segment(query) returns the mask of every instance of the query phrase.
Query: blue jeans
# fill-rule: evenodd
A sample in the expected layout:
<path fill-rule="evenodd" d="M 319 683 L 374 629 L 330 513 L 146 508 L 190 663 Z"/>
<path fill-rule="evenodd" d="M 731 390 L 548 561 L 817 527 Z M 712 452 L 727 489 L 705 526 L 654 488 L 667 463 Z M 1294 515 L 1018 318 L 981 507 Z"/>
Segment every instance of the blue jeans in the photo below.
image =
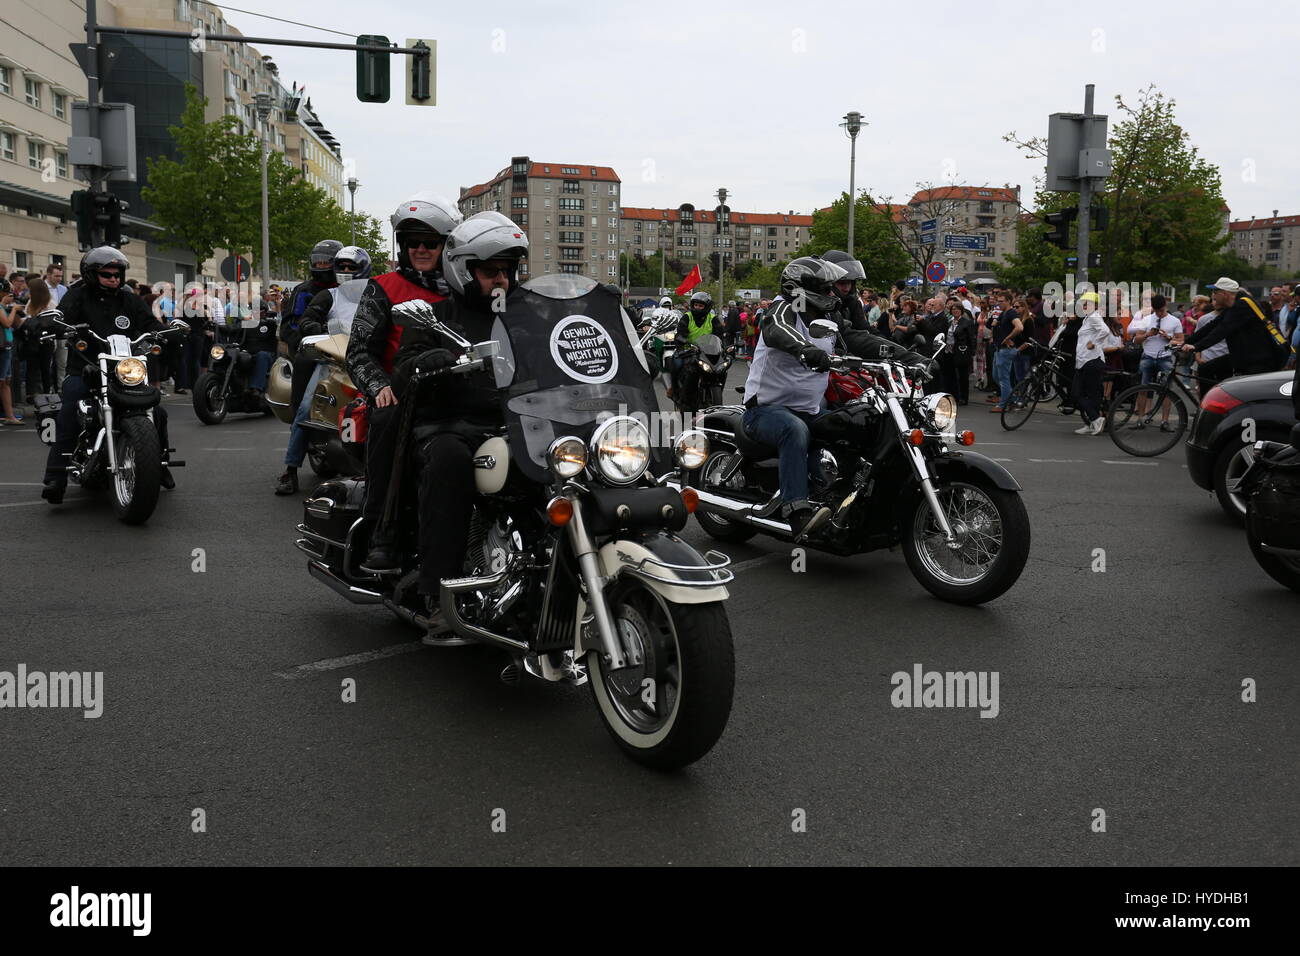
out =
<path fill-rule="evenodd" d="M 1157 358 L 1144 355 L 1141 359 L 1139 365 L 1140 380 L 1143 385 L 1151 384 L 1158 373 L 1168 373 L 1173 367 L 1173 357 Z"/>
<path fill-rule="evenodd" d="M 998 383 L 1000 391 L 1000 404 L 1005 406 L 1009 399 L 1012 388 L 1011 375 L 1017 354 L 1016 349 L 1001 347 L 996 350 L 994 358 L 994 379 Z"/>
<path fill-rule="evenodd" d="M 745 411 L 742 423 L 747 434 L 757 441 L 777 447 L 779 454 L 779 471 L 780 494 L 783 503 L 807 501 L 809 492 L 809 473 L 820 475 L 820 453 L 816 450 L 810 451 L 810 423 L 816 420 L 818 415 L 793 411 L 787 407 L 774 405 L 758 405 Z"/>
<path fill-rule="evenodd" d="M 309 381 L 306 390 L 293 419 L 290 438 L 286 451 L 284 462 L 286 466 L 296 468 L 301 467 L 305 458 L 309 439 L 308 430 L 301 425 L 309 416 L 315 390 L 321 376 L 323 366 L 318 364 Z"/>
<path fill-rule="evenodd" d="M 253 371 L 249 381 L 250 388 L 264 392 L 269 371 L 275 360 L 275 353 L 268 351 L 259 351 L 254 354 Z"/>
<path fill-rule="evenodd" d="M 1030 369 L 1031 359 L 1031 351 L 1023 351 L 1016 354 L 1014 365 L 1014 379 L 1016 383 L 1025 379 L 1028 375 Z"/>

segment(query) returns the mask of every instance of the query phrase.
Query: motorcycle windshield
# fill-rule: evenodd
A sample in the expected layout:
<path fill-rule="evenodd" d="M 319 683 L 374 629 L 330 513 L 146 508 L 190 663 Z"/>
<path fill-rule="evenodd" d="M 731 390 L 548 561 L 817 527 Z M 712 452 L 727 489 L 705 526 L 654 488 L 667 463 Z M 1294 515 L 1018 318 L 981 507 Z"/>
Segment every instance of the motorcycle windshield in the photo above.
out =
<path fill-rule="evenodd" d="M 502 390 L 504 413 L 513 459 L 522 472 L 533 481 L 550 481 L 546 452 L 558 437 L 573 436 L 587 441 L 598 424 L 614 416 L 631 415 L 650 428 L 657 406 L 650 375 L 632 322 L 622 308 L 616 291 L 585 276 L 560 274 L 536 278 L 514 289 L 494 324 L 492 337 L 501 348 L 493 363 L 497 386 Z M 662 449 L 656 449 L 655 460 L 661 462 Z"/>
<path fill-rule="evenodd" d="M 711 334 L 707 334 L 699 337 L 695 340 L 695 345 L 699 348 L 700 352 L 712 361 L 716 361 L 720 357 L 723 350 L 722 342 L 718 336 Z"/>

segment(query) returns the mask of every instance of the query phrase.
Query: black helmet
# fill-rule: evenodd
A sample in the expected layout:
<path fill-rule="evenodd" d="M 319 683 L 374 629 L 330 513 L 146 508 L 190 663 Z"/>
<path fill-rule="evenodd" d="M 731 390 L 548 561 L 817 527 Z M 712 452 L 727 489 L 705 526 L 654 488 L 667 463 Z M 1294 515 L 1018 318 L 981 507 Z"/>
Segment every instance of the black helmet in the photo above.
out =
<path fill-rule="evenodd" d="M 129 261 L 119 249 L 107 245 L 92 249 L 83 256 L 80 266 L 80 273 L 83 279 L 94 289 L 97 285 L 99 269 L 114 266 L 119 267 L 123 274 L 123 281 L 118 288 L 125 288 L 125 274 L 129 267 Z M 95 284 L 90 282 L 91 278 L 96 280 Z"/>
<path fill-rule="evenodd" d="M 816 256 L 806 256 L 791 261 L 781 273 L 781 290 L 783 298 L 792 303 L 798 311 L 832 312 L 839 307 L 839 300 L 832 283 L 849 277 L 849 273 L 839 265 Z"/>
<path fill-rule="evenodd" d="M 702 303 L 704 313 L 712 308 L 713 302 L 711 295 L 705 291 L 697 291 L 691 295 L 688 306 L 692 312 L 697 311 L 696 308 L 697 303 Z"/>
<path fill-rule="evenodd" d="M 309 265 L 311 278 L 324 284 L 333 284 L 335 280 L 334 273 L 334 260 L 339 251 L 343 248 L 343 244 L 336 240 L 322 240 L 313 247 L 309 256 Z"/>
<path fill-rule="evenodd" d="M 865 280 L 865 274 L 864 269 L 860 261 L 853 258 L 849 253 L 839 250 L 830 250 L 820 256 L 825 261 L 834 263 L 848 272 L 847 278 L 851 280 Z"/>

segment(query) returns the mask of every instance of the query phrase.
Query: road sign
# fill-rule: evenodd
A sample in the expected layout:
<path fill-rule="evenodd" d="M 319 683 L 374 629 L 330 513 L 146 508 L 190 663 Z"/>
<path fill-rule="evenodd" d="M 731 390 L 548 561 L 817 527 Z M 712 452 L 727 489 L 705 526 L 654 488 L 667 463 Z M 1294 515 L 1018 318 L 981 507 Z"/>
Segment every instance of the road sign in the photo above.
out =
<path fill-rule="evenodd" d="M 944 238 L 944 249 L 972 250 L 987 250 L 987 237 L 979 235 L 946 234 Z"/>
<path fill-rule="evenodd" d="M 228 256 L 221 262 L 219 272 L 228 281 L 241 282 L 247 279 L 251 273 L 251 267 L 249 261 L 241 256 Z"/>
<path fill-rule="evenodd" d="M 931 282 L 942 282 L 947 273 L 946 267 L 942 262 L 934 261 L 929 264 L 926 270 L 926 278 Z"/>
<path fill-rule="evenodd" d="M 905 282 L 906 286 L 913 287 L 921 285 L 921 279 L 917 277 L 909 277 Z"/>
<path fill-rule="evenodd" d="M 938 219 L 930 219 L 920 222 L 919 239 L 922 244 L 928 244 L 934 242 L 937 238 Z"/>

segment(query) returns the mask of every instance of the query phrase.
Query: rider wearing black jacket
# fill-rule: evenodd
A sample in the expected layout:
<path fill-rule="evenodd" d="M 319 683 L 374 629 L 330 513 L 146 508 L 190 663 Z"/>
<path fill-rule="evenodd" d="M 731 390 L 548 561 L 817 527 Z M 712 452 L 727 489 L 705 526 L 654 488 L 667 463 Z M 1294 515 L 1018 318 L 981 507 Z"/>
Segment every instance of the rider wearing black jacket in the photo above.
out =
<path fill-rule="evenodd" d="M 309 259 L 310 273 L 308 279 L 297 285 L 283 303 L 278 331 L 279 340 L 285 342 L 290 356 L 294 361 L 290 407 L 295 409 L 299 406 L 308 383 L 315 369 L 315 361 L 297 359 L 296 354 L 304 333 L 301 327 L 302 317 L 312 300 L 320 291 L 334 287 L 336 283 L 333 268 L 334 255 L 342 248 L 342 243 L 336 240 L 322 240 L 313 247 Z"/>
<path fill-rule="evenodd" d="M 1234 375 L 1256 374 L 1278 370 L 1285 364 L 1286 342 L 1268 316 L 1245 290 L 1234 281 L 1225 277 L 1212 286 L 1214 307 L 1219 310 L 1219 318 L 1184 338 L 1184 351 L 1202 350 L 1220 341 L 1226 341 Z"/>
<path fill-rule="evenodd" d="M 73 325 L 86 324 L 97 336 L 124 335 L 133 339 L 145 333 L 162 331 L 164 327 L 139 296 L 123 288 L 130 261 L 117 249 L 107 245 L 88 251 L 81 261 L 80 272 L 84 281 L 70 290 L 58 304 L 64 322 Z M 72 451 L 78 432 L 78 402 L 89 394 L 83 375 L 91 360 L 78 349 L 69 347 L 67 361 L 67 374 L 62 387 L 62 404 L 56 420 L 56 438 L 48 453 L 42 497 L 54 504 L 61 504 L 67 485 L 66 454 Z M 154 408 L 154 420 L 165 462 L 168 448 L 166 409 L 160 404 Z M 169 468 L 163 468 L 161 482 L 165 489 L 175 487 Z M 95 355 L 97 344 L 92 339 L 88 351 Z"/>

